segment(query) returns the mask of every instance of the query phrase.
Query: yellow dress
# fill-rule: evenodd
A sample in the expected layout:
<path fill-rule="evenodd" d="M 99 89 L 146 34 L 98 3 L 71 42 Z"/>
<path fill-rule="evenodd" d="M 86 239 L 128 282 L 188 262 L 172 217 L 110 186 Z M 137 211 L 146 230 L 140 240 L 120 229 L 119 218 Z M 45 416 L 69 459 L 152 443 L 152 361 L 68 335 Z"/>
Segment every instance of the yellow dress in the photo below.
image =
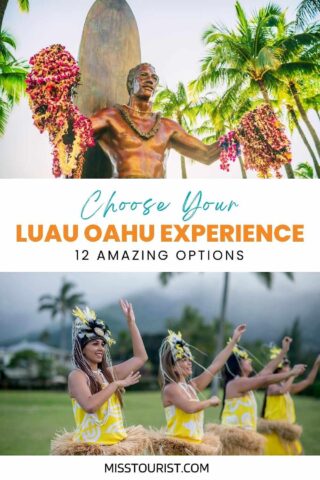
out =
<path fill-rule="evenodd" d="M 201 443 L 204 435 L 203 427 L 204 423 L 204 412 L 203 410 L 193 413 L 187 413 L 173 405 L 165 407 L 165 413 L 167 426 L 166 431 L 166 435 L 195 443 Z M 195 391 L 191 385 L 180 383 L 179 384 L 192 400 L 199 400 Z M 192 397 L 188 391 L 190 388 L 193 393 Z"/>
<path fill-rule="evenodd" d="M 257 430 L 257 406 L 255 397 L 253 392 L 249 391 L 246 395 L 239 397 L 228 399 L 225 400 L 224 410 L 223 408 L 221 423 L 223 425 L 235 427 L 241 427 L 247 430 Z"/>
<path fill-rule="evenodd" d="M 290 393 L 280 395 L 267 395 L 265 412 L 264 417 L 266 420 L 275 421 L 284 421 L 294 425 L 296 418 L 295 409 L 293 400 Z M 298 440 L 289 441 L 282 438 L 276 433 L 264 434 L 266 439 L 265 450 L 265 455 L 300 455 L 303 450 L 301 442 Z"/>
<path fill-rule="evenodd" d="M 76 430 L 73 437 L 73 441 L 95 444 L 113 445 L 125 439 L 127 436 L 123 423 L 122 411 L 120 403 L 115 393 L 94 413 L 87 413 L 73 397 L 72 400 L 73 410 L 76 426 Z M 101 386 L 104 388 L 109 384 L 105 383 Z"/>

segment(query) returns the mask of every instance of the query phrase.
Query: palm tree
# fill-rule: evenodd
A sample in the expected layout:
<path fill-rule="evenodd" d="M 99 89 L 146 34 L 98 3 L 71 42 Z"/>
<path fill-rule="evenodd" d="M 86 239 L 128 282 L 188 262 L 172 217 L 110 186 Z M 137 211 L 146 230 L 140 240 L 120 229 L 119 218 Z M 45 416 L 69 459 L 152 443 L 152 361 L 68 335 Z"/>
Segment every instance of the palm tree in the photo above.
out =
<path fill-rule="evenodd" d="M 268 100 L 273 107 L 277 106 L 277 114 L 281 116 L 284 105 L 288 110 L 289 124 L 297 128 L 313 160 L 318 175 L 320 171 L 318 161 L 305 135 L 299 122 L 302 117 L 317 147 L 319 143 L 319 139 L 307 115 L 307 109 L 318 110 L 319 106 L 318 58 L 319 52 L 319 26 L 312 26 L 300 33 L 296 33 L 294 22 L 287 23 L 285 14 L 281 13 L 278 17 L 274 29 L 272 26 L 272 37 L 267 40 L 268 48 L 277 52 L 279 64 L 264 73 L 263 80 L 268 88 L 263 95 L 264 100 Z M 239 84 L 232 84 L 223 95 L 230 102 L 230 98 L 232 103 L 231 111 L 236 112 L 241 111 L 240 104 L 250 109 L 250 104 L 255 99 L 256 107 L 259 102 L 259 93 L 261 85 L 251 82 L 243 87 L 241 92 Z M 254 18 L 250 24 L 258 24 L 258 18 Z M 273 93 L 273 98 L 270 98 L 270 93 Z M 221 107 L 227 109 L 228 105 Z M 242 97 L 241 102 L 238 100 Z"/>
<path fill-rule="evenodd" d="M 217 339 L 216 350 L 216 354 L 223 349 L 224 344 L 225 340 L 225 335 L 226 313 L 229 294 L 230 272 L 224 272 L 223 287 L 219 319 Z M 255 274 L 269 290 L 272 286 L 273 282 L 273 273 L 267 272 L 255 272 Z M 170 272 L 164 272 L 160 274 L 160 280 L 163 285 L 167 285 L 170 280 L 175 274 Z M 293 274 L 289 272 L 284 273 L 288 279 L 292 280 L 294 279 Z M 218 383 L 214 382 L 212 386 L 214 393 L 217 393 Z"/>
<path fill-rule="evenodd" d="M 282 49 L 282 63 L 274 74 L 275 78 L 279 80 L 278 87 L 285 87 L 294 101 L 297 110 L 303 121 L 307 127 L 315 144 L 319 158 L 320 158 L 320 139 L 307 114 L 308 107 L 314 108 L 316 102 L 305 104 L 303 99 L 308 89 L 312 86 L 314 95 L 319 95 L 319 84 L 318 80 L 319 72 L 319 51 L 320 29 L 319 25 L 313 25 L 300 33 L 293 33 L 294 23 L 286 24 L 283 16 L 280 27 L 281 31 L 281 36 L 275 42 L 275 47 Z"/>
<path fill-rule="evenodd" d="M 8 119 L 8 116 L 14 104 L 18 103 L 21 97 L 25 92 L 25 79 L 27 72 L 27 65 L 22 61 L 17 61 L 11 51 L 10 47 L 15 48 L 16 47 L 14 39 L 10 34 L 4 31 L 0 31 L 0 136 L 4 134 L 5 127 Z"/>
<path fill-rule="evenodd" d="M 295 173 L 298 178 L 305 179 L 313 179 L 314 177 L 314 173 L 312 167 L 309 163 L 305 162 L 304 163 L 300 163 L 295 171 Z"/>
<path fill-rule="evenodd" d="M 320 13 L 320 0 L 302 0 L 297 9 L 297 13 L 296 20 L 298 26 L 303 27 L 318 14 Z"/>
<path fill-rule="evenodd" d="M 195 111 L 192 103 L 188 98 L 186 89 L 182 82 L 179 83 L 176 91 L 171 90 L 167 87 L 160 90 L 155 99 L 154 104 L 155 109 L 160 109 L 165 117 L 173 119 L 189 133 L 191 133 L 191 127 L 195 120 Z M 185 156 L 180 155 L 182 178 L 187 178 L 186 165 Z"/>
<path fill-rule="evenodd" d="M 72 292 L 76 285 L 63 279 L 62 284 L 57 296 L 49 295 L 50 294 L 42 295 L 39 299 L 39 306 L 38 311 L 42 311 L 47 310 L 51 312 L 51 318 L 54 319 L 58 316 L 60 319 L 60 347 L 62 350 L 66 350 L 67 343 L 66 338 L 66 324 L 67 318 L 76 304 L 80 306 L 84 304 L 84 297 L 83 293 Z"/>
<path fill-rule="evenodd" d="M 294 75 L 316 69 L 313 62 L 292 61 L 289 57 L 289 39 L 297 54 L 298 48 L 307 43 L 311 44 L 316 41 L 317 35 L 312 32 L 307 36 L 295 34 L 288 27 L 285 33 L 286 44 L 281 37 L 285 23 L 285 16 L 279 6 L 272 4 L 260 9 L 251 19 L 247 18 L 239 2 L 236 2 L 236 11 L 238 22 L 236 30 L 230 30 L 224 27 L 213 25 L 204 33 L 203 38 L 209 49 L 207 56 L 202 60 L 201 73 L 194 86 L 198 91 L 202 91 L 208 87 L 222 85 L 235 94 L 245 90 L 248 96 L 255 97 L 258 89 L 265 103 L 272 105 L 270 93 L 278 90 L 281 80 L 274 75 L 275 71 L 281 75 L 290 70 Z M 294 97 L 301 116 L 305 121 L 305 116 L 302 108 L 297 93 L 291 84 L 291 93 Z M 285 168 L 289 178 L 295 178 L 291 165 L 287 164 Z"/>
<path fill-rule="evenodd" d="M 262 103 L 261 100 L 252 98 L 253 92 L 251 87 L 249 93 L 246 91 L 234 91 L 232 87 L 226 90 L 222 96 L 216 94 L 210 93 L 206 96 L 200 99 L 195 107 L 197 117 L 203 118 L 203 123 L 194 131 L 197 135 L 201 136 L 204 143 L 211 143 L 217 140 L 229 131 L 236 129 L 242 117 L 246 112 L 255 108 Z M 242 178 L 246 179 L 247 175 L 242 156 L 240 154 L 239 161 Z M 195 90 L 196 80 L 190 83 L 191 92 Z"/>
<path fill-rule="evenodd" d="M 316 156 L 303 130 L 299 122 L 298 115 L 293 106 L 289 104 L 287 104 L 287 110 L 288 114 L 289 124 L 292 123 L 299 133 L 312 159 L 316 173 L 317 177 L 320 178 L 320 167 Z M 295 175 L 300 176 L 297 172 L 299 170 L 299 166 L 298 165 L 298 169 L 295 170 Z M 305 178 L 307 177 L 302 177 Z"/>
<path fill-rule="evenodd" d="M 4 16 L 7 5 L 9 0 L 0 0 L 0 29 L 1 31 Z M 29 12 L 29 0 L 18 0 L 18 4 L 21 11 L 24 12 Z"/>

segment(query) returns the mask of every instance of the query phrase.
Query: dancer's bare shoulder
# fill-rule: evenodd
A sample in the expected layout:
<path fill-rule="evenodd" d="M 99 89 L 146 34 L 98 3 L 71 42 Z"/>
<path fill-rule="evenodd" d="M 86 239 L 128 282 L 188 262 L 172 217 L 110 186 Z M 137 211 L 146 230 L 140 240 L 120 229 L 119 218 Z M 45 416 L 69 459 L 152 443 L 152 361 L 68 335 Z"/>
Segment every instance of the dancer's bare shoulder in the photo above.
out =
<path fill-rule="evenodd" d="M 75 382 L 84 380 L 87 381 L 88 377 L 86 373 L 79 369 L 75 369 L 70 372 L 68 377 L 68 381 L 72 383 Z"/>

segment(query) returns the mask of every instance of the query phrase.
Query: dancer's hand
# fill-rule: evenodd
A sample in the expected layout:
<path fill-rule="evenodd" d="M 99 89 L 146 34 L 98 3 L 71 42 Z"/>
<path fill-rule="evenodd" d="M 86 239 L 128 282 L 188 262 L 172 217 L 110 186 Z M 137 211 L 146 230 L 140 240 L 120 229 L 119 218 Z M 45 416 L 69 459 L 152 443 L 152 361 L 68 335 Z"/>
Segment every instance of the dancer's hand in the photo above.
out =
<path fill-rule="evenodd" d="M 304 364 L 297 364 L 292 368 L 291 372 L 294 376 L 298 376 L 303 374 L 304 373 L 306 369 L 306 365 Z"/>
<path fill-rule="evenodd" d="M 119 303 L 122 310 L 127 319 L 129 325 L 130 323 L 135 323 L 135 317 L 132 304 L 128 302 L 128 301 L 124 299 L 120 299 Z"/>
<path fill-rule="evenodd" d="M 210 405 L 214 407 L 219 406 L 221 402 L 220 403 L 220 399 L 216 396 L 212 396 L 209 400 L 210 400 Z"/>
<path fill-rule="evenodd" d="M 292 343 L 292 338 L 287 336 L 283 338 L 282 343 L 282 349 L 286 354 L 289 351 L 291 343 Z"/>
<path fill-rule="evenodd" d="M 235 329 L 233 333 L 232 341 L 235 343 L 238 343 L 240 340 L 242 335 L 246 330 L 246 324 L 239 324 Z"/>
<path fill-rule="evenodd" d="M 135 372 L 137 373 L 131 372 L 125 379 L 121 380 L 117 380 L 116 382 L 119 388 L 123 388 L 139 383 L 141 376 L 140 372 Z"/>

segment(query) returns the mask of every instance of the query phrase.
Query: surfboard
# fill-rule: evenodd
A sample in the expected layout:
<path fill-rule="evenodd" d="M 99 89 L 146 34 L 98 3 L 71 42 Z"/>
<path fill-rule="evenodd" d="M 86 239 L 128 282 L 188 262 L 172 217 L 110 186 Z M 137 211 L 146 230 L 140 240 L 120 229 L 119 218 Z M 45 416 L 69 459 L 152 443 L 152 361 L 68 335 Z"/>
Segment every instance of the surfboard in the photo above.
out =
<path fill-rule="evenodd" d="M 119 103 L 126 103 L 128 99 L 128 93 L 126 87 L 126 81 L 129 70 L 141 62 L 140 39 L 137 24 L 131 9 L 125 0 L 96 0 L 89 11 L 84 25 L 79 53 L 79 63 L 81 74 L 81 81 L 75 101 L 80 111 L 88 117 L 102 108 Z M 98 145 L 87 152 L 86 159 L 83 170 L 82 178 L 107 178 L 111 176 L 112 170 L 110 161 Z"/>

